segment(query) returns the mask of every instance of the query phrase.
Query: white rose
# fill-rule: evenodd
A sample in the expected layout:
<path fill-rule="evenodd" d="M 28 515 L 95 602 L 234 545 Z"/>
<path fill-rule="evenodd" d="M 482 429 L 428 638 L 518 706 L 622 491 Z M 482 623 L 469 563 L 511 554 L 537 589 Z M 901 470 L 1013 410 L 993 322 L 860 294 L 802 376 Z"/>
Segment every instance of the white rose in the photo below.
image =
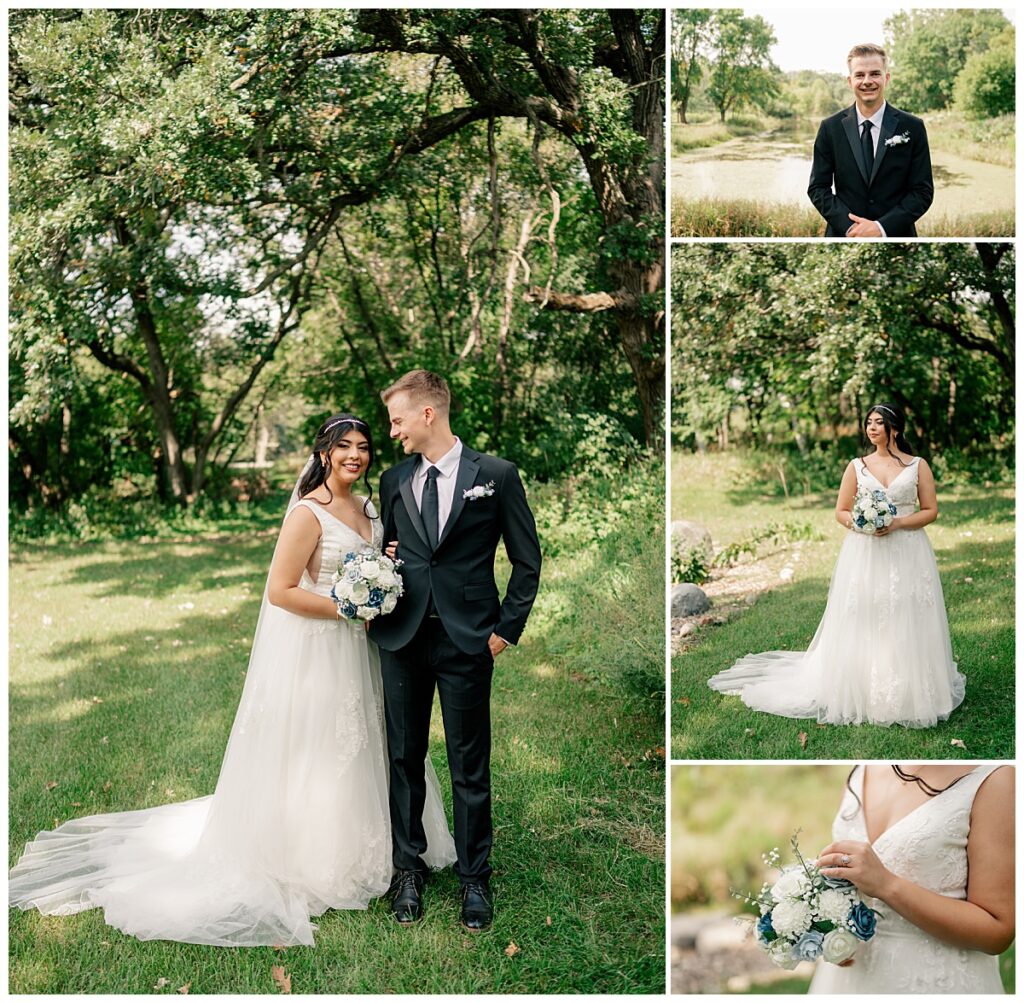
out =
<path fill-rule="evenodd" d="M 396 578 L 394 572 L 386 568 L 383 568 L 378 579 L 378 584 L 385 588 L 391 588 L 396 582 Z"/>
<path fill-rule="evenodd" d="M 369 590 L 366 584 L 362 582 L 356 582 L 349 585 L 348 589 L 350 593 L 345 597 L 350 599 L 356 606 L 365 604 L 369 598 Z"/>
<path fill-rule="evenodd" d="M 786 899 L 777 903 L 772 912 L 772 925 L 778 935 L 784 938 L 797 937 L 809 929 L 812 921 L 811 910 L 805 902 L 797 899 Z"/>
<path fill-rule="evenodd" d="M 820 894 L 818 913 L 820 919 L 827 920 L 839 926 L 844 926 L 850 911 L 851 903 L 849 897 L 841 891 L 834 889 L 826 889 Z"/>
<path fill-rule="evenodd" d="M 377 608 L 363 605 L 357 608 L 356 615 L 359 619 L 366 621 L 371 620 L 379 614 Z"/>
<path fill-rule="evenodd" d="M 891 525 L 893 520 L 893 516 L 891 512 L 887 510 L 883 510 L 882 515 L 883 521 L 885 526 Z"/>
<path fill-rule="evenodd" d="M 363 559 L 359 565 L 359 570 L 363 578 L 372 582 L 379 577 L 382 569 L 378 561 L 371 559 Z"/>
<path fill-rule="evenodd" d="M 778 967 L 788 970 L 792 970 L 796 968 L 798 960 L 792 957 L 792 946 L 788 941 L 780 938 L 770 943 L 767 948 L 767 953 L 771 961 Z"/>
<path fill-rule="evenodd" d="M 335 584 L 335 593 L 338 599 L 347 600 L 352 600 L 353 584 L 343 579 Z"/>
<path fill-rule="evenodd" d="M 780 902 L 786 899 L 796 899 L 801 898 L 810 890 L 810 880 L 802 867 L 797 866 L 785 869 L 771 889 L 772 895 L 776 902 Z"/>
<path fill-rule="evenodd" d="M 393 593 L 389 593 L 383 598 L 382 612 L 386 614 L 393 612 L 397 604 L 397 596 Z"/>
<path fill-rule="evenodd" d="M 826 934 L 823 943 L 822 959 L 826 962 L 837 965 L 853 957 L 860 943 L 853 933 L 843 928 L 839 928 Z"/>

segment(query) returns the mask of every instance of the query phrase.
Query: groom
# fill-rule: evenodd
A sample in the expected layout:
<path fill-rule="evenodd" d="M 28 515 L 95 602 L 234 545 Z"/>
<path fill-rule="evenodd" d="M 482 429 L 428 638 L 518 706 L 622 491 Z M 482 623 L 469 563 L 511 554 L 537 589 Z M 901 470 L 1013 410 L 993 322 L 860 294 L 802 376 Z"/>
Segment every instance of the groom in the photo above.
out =
<path fill-rule="evenodd" d="M 493 916 L 488 859 L 492 842 L 490 779 L 490 691 L 494 660 L 505 647 L 518 641 L 537 593 L 541 556 L 535 525 L 516 467 L 508 461 L 473 451 L 452 434 L 449 423 L 450 391 L 441 375 L 414 369 L 381 393 L 391 421 L 390 437 L 397 439 L 410 458 L 383 473 L 380 484 L 384 541 L 397 541 L 405 592 L 394 612 L 371 623 L 370 634 L 379 646 L 384 687 L 390 775 L 389 794 L 394 868 L 392 911 L 399 924 L 411 924 L 422 916 L 422 889 L 427 870 L 422 857 L 427 847 L 422 820 L 425 798 L 425 768 L 433 694 L 437 686 L 452 780 L 457 871 L 462 887 L 461 923 L 472 932 L 489 926 Z M 498 540 L 502 538 L 512 569 L 504 600 L 500 601 L 493 568 Z"/>
<path fill-rule="evenodd" d="M 923 121 L 886 103 L 883 93 L 890 80 L 884 48 L 873 44 L 855 45 L 848 55 L 848 84 L 855 97 L 854 105 L 822 121 L 815 139 L 808 197 L 827 222 L 825 237 L 916 237 L 915 223 L 930 207 L 934 192 L 928 140 Z"/>

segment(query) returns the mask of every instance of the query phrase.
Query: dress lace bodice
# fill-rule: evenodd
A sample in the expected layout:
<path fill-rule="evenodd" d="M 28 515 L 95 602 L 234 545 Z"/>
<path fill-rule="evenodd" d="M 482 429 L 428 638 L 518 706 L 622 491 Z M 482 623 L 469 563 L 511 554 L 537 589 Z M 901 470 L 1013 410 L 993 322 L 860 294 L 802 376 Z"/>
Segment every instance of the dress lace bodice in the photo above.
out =
<path fill-rule="evenodd" d="M 886 488 L 869 469 L 863 459 L 855 460 L 855 467 L 858 486 L 871 490 L 881 488 L 896 506 L 898 516 L 912 515 L 917 509 L 919 457 L 915 457 L 908 465 L 900 471 Z"/>
<path fill-rule="evenodd" d="M 875 938 L 863 946 L 849 970 L 821 964 L 811 992 L 973 993 L 1002 991 L 996 959 L 981 952 L 956 948 L 922 931 L 881 901 L 867 900 L 880 914 Z M 974 798 L 983 781 L 999 766 L 980 766 L 947 789 L 929 799 L 891 825 L 871 845 L 886 869 L 924 888 L 958 901 L 967 898 L 968 865 L 967 846 Z M 860 765 L 849 783 L 855 794 L 847 790 L 833 825 L 833 839 L 870 842 L 863 810 L 864 767 Z"/>
<path fill-rule="evenodd" d="M 315 580 L 305 568 L 299 586 L 322 596 L 329 596 L 332 588 L 332 577 L 341 565 L 348 553 L 368 548 L 380 551 L 382 546 L 383 527 L 371 503 L 367 505 L 367 513 L 371 519 L 372 537 L 369 541 L 359 533 L 315 502 L 308 499 L 302 499 L 297 504 L 308 508 L 316 514 L 321 527 L 321 538 L 319 550 L 319 562 Z"/>

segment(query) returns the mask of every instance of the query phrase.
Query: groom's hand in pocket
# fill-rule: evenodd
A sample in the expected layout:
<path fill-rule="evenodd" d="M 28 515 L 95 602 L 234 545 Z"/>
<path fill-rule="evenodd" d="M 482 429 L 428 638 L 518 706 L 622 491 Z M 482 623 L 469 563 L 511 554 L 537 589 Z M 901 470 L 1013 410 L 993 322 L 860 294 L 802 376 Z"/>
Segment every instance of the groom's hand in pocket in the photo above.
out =
<path fill-rule="evenodd" d="M 488 641 L 488 646 L 493 660 L 509 645 L 505 641 L 496 634 L 492 633 Z"/>

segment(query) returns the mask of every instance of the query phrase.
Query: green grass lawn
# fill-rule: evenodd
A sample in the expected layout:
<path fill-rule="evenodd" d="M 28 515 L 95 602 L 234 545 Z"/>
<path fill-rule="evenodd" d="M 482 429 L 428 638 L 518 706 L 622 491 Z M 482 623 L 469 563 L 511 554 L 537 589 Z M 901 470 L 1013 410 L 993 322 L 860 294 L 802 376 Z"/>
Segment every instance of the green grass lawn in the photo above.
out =
<path fill-rule="evenodd" d="M 139 942 L 105 926 L 97 910 L 63 918 L 12 912 L 9 938 L 10 990 L 21 993 L 172 993 L 188 982 L 192 993 L 259 993 L 276 991 L 270 968 L 283 964 L 295 993 L 510 993 L 519 992 L 659 993 L 664 992 L 664 771 L 661 716 L 580 669 L 581 625 L 561 612 L 587 605 L 583 596 L 602 558 L 599 552 L 547 562 L 541 596 L 521 645 L 499 657 L 492 698 L 496 917 L 492 930 L 473 937 L 458 926 L 458 881 L 449 870 L 427 886 L 425 919 L 413 929 L 398 928 L 383 901 L 364 912 L 330 912 L 320 919 L 316 948 L 217 948 L 166 942 Z M 185 540 L 14 545 L 10 573 L 10 862 L 36 832 L 73 817 L 182 800 L 212 792 L 240 692 L 279 515 L 267 515 L 240 534 L 205 533 Z M 439 715 L 436 708 L 431 751 L 451 808 Z M 660 560 L 660 536 L 643 559 Z"/>
<path fill-rule="evenodd" d="M 955 657 L 968 682 L 965 700 L 948 721 L 928 729 L 820 726 L 812 720 L 793 720 L 748 710 L 739 699 L 712 692 L 705 681 L 748 653 L 771 649 L 802 650 L 808 646 L 824 609 L 830 575 L 844 532 L 833 520 L 834 494 L 780 497 L 778 483 L 761 479 L 741 454 L 698 456 L 679 454 L 672 463 L 672 517 L 689 518 L 707 525 L 717 547 L 735 541 L 766 521 L 809 521 L 825 535 L 822 542 L 802 543 L 792 580 L 769 591 L 749 610 L 723 626 L 706 629 L 697 646 L 673 659 L 671 691 L 671 755 L 679 759 L 781 759 L 878 758 L 911 761 L 918 759 L 1012 759 L 1014 752 L 1014 503 L 1011 486 L 939 488 L 940 518 L 926 530 L 938 560 Z M 801 747 L 800 732 L 807 733 L 806 747 Z M 957 738 L 965 747 L 950 745 Z"/>

